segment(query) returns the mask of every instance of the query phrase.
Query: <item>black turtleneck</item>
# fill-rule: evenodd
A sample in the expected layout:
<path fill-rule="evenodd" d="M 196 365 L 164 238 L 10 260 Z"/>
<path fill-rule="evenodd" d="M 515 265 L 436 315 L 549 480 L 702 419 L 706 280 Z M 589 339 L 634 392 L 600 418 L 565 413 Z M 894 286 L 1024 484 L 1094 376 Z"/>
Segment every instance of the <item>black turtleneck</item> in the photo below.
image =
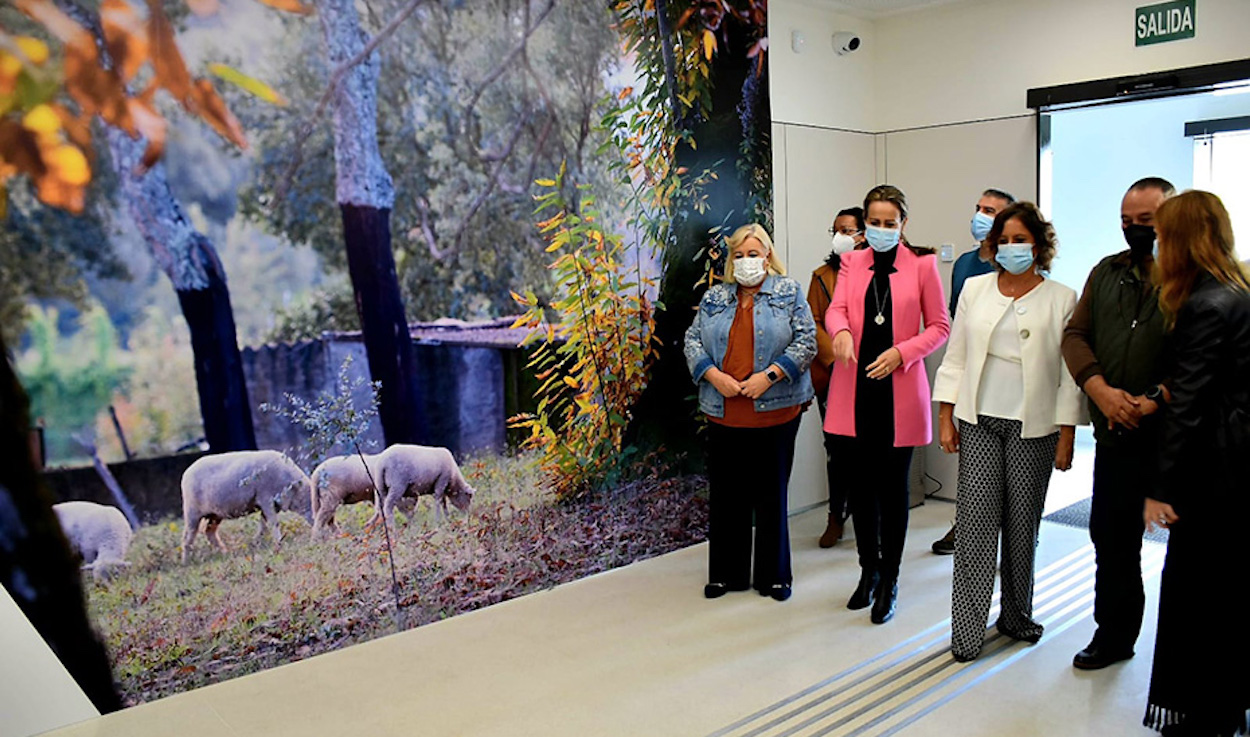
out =
<path fill-rule="evenodd" d="M 894 265 L 900 245 L 885 252 L 873 251 L 873 263 L 869 267 L 873 274 L 865 296 L 864 322 L 858 358 L 858 375 L 856 385 L 856 437 L 893 443 L 893 391 L 891 378 L 873 379 L 867 377 L 867 367 L 894 344 L 892 317 L 892 295 L 889 276 L 897 270 Z M 875 319 L 879 313 L 884 319 L 879 326 Z"/>

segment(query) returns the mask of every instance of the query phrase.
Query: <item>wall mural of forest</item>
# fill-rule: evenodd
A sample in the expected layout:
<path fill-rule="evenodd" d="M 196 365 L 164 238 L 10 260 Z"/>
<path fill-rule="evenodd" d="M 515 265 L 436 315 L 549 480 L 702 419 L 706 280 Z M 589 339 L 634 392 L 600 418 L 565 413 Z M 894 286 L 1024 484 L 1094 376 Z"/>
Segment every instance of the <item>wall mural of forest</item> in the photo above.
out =
<path fill-rule="evenodd" d="M 772 228 L 765 0 L 17 0 L 0 7 L 0 334 L 30 407 L 2 401 L 5 425 L 28 437 L 39 476 L 0 478 L 0 491 L 59 502 L 53 511 L 76 554 L 89 622 L 105 645 L 121 705 L 137 704 L 473 610 L 703 540 L 707 521 L 700 430 L 680 341 L 701 295 L 720 269 L 722 235 L 749 221 Z M 57 652 L 58 623 L 42 618 L 38 591 L 25 596 L 2 565 L 0 578 Z M 99 707 L 114 708 L 102 689 L 84 686 Z"/>

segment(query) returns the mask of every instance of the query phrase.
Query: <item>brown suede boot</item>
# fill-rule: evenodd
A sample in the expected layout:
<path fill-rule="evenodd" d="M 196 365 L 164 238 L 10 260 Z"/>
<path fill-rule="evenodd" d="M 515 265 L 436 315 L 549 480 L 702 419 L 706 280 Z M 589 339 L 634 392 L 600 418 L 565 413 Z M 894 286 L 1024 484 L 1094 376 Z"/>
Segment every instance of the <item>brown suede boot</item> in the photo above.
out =
<path fill-rule="evenodd" d="M 827 528 L 819 539 L 819 547 L 824 548 L 830 548 L 835 546 L 843 536 L 844 530 L 844 523 L 839 519 L 837 515 L 831 513 L 828 518 Z"/>

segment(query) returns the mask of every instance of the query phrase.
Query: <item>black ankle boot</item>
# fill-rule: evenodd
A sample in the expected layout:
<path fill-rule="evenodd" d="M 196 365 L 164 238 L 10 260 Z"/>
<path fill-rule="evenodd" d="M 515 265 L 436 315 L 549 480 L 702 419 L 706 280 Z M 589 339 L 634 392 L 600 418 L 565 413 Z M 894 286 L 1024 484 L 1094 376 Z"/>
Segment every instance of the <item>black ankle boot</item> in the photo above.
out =
<path fill-rule="evenodd" d="M 875 624 L 883 624 L 892 619 L 896 611 L 897 596 L 898 590 L 897 577 L 882 577 L 875 594 L 875 601 L 871 614 L 871 621 Z"/>
<path fill-rule="evenodd" d="M 869 607 L 873 602 L 874 593 L 878 585 L 879 579 L 878 574 L 874 571 L 863 570 L 857 587 L 847 604 L 847 608 L 851 610 L 858 610 Z"/>

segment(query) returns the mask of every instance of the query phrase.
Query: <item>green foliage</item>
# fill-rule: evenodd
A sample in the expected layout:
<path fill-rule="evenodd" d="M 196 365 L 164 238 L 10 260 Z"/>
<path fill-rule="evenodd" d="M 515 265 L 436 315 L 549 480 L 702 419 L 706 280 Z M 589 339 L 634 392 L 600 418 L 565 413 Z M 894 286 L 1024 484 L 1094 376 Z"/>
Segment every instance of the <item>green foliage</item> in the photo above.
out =
<path fill-rule="evenodd" d="M 31 418 L 45 423 L 45 437 L 49 459 L 68 459 L 83 455 L 74 438 L 74 434 L 94 428 L 97 414 L 107 407 L 114 393 L 124 382 L 128 372 L 120 359 L 117 334 L 107 314 L 96 305 L 79 316 L 80 329 L 71 337 L 62 336 L 57 324 L 58 314 L 55 309 L 31 308 L 31 346 L 17 362 L 18 373 L 31 401 Z"/>
<path fill-rule="evenodd" d="M 129 449 L 137 456 L 156 456 L 170 454 L 202 437 L 203 431 L 194 368 L 194 358 L 188 330 L 182 317 L 149 305 L 142 313 L 142 322 L 130 333 L 128 349 L 119 357 L 126 367 L 126 381 L 114 392 L 111 402 L 125 433 Z M 120 460 L 125 457 L 108 413 L 100 412 L 96 419 L 96 437 L 101 457 L 108 461 Z"/>
<path fill-rule="evenodd" d="M 390 217 L 397 272 L 409 320 L 427 321 L 445 317 L 477 319 L 513 314 L 510 292 L 530 285 L 545 295 L 548 287 L 541 242 L 530 219 L 534 178 L 568 160 L 567 197 L 580 197 L 577 185 L 589 183 L 601 202 L 616 203 L 623 191 L 596 152 L 604 139 L 596 124 L 602 114 L 608 75 L 621 61 L 609 10 L 599 2 L 561 2 L 538 24 L 541 2 L 477 0 L 463 3 L 430 4 L 418 10 L 401 31 L 382 44 L 378 100 L 379 147 L 398 194 Z M 335 168 L 331 125 L 324 118 L 303 143 L 303 163 L 283 201 L 274 202 L 291 158 L 293 140 L 321 94 L 328 76 L 323 43 L 315 20 L 291 20 L 283 37 L 285 65 L 272 79 L 292 105 L 283 110 L 241 99 L 231 101 L 249 131 L 256 131 L 257 169 L 253 180 L 240 195 L 240 211 L 295 243 L 310 245 L 334 273 L 347 271 L 340 216 L 335 199 Z M 329 313 L 335 326 L 347 327 L 356 321 L 354 306 L 338 300 L 300 307 L 272 337 L 310 337 L 302 325 Z M 403 0 L 381 0 L 362 19 L 370 33 L 392 16 Z M 526 22 L 538 25 L 522 53 L 507 57 L 519 45 Z"/>
<path fill-rule="evenodd" d="M 360 331 L 360 325 L 351 288 L 344 282 L 342 286 L 316 289 L 285 308 L 279 308 L 274 316 L 274 327 L 264 336 L 264 342 L 295 342 L 320 338 L 323 332 Z"/>
<path fill-rule="evenodd" d="M 623 239 L 604 230 L 592 197 L 582 197 L 579 210 L 563 194 L 565 170 L 562 166 L 557 179 L 537 181 L 548 190 L 537 197 L 537 212 L 550 215 L 537 225 L 548 240 L 547 252 L 561 252 L 551 265 L 557 298 L 547 306 L 531 291 L 513 297 L 528 310 L 515 324 L 532 329 L 526 344 L 541 340 L 530 363 L 541 382 L 536 413 L 514 417 L 511 425 L 530 431 L 525 446 L 543 451 L 541 465 L 559 496 L 578 496 L 618 474 L 630 455 L 621 447 L 631 408 L 646 386 L 649 368 L 657 353 L 654 337 L 654 305 L 646 295 L 644 279 L 637 265 L 632 270 L 622 262 Z M 559 316 L 558 324 L 547 320 L 548 308 Z"/>

